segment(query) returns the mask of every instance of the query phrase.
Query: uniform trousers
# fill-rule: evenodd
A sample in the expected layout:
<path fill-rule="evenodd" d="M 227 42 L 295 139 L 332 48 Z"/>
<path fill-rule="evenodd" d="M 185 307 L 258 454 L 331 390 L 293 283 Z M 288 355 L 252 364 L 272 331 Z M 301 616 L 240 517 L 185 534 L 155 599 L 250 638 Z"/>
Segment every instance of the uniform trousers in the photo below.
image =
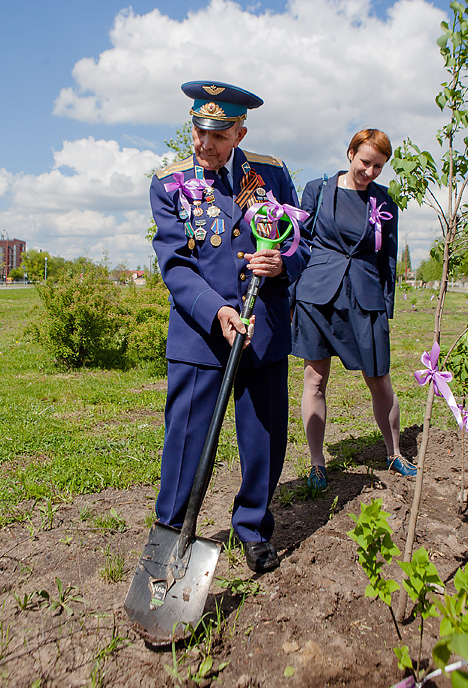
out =
<path fill-rule="evenodd" d="M 288 358 L 259 367 L 239 368 L 234 385 L 236 428 L 242 476 L 242 483 L 233 505 L 232 524 L 240 540 L 246 542 L 270 540 L 274 526 L 273 516 L 268 508 L 282 471 L 287 442 L 288 406 L 287 380 L 288 376 Z M 223 377 L 223 369 L 168 360 L 168 389 L 165 416 L 165 438 L 161 470 L 161 485 L 156 506 L 157 515 L 161 523 L 180 528 L 183 521 L 192 485 Z"/>

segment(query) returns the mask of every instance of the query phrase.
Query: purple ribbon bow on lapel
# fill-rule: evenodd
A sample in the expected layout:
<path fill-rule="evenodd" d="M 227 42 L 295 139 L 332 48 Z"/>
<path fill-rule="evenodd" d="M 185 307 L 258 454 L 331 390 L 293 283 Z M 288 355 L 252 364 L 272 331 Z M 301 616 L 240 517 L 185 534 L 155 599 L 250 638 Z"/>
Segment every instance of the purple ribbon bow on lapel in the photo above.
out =
<path fill-rule="evenodd" d="M 385 211 L 381 211 L 382 206 L 386 204 L 385 201 L 377 207 L 377 201 L 376 197 L 370 197 L 369 200 L 371 208 L 369 219 L 370 224 L 374 225 L 375 237 L 375 251 L 378 252 L 382 245 L 382 231 L 381 220 L 389 220 L 393 217 L 392 213 Z"/>
<path fill-rule="evenodd" d="M 448 385 L 452 378 L 452 373 L 439 371 L 438 364 L 438 360 L 440 353 L 440 345 L 435 341 L 430 352 L 425 351 L 421 357 L 421 362 L 426 366 L 427 370 L 419 370 L 414 373 L 416 379 L 419 385 L 425 385 L 428 381 L 432 380 L 435 395 L 444 397 L 453 413 L 459 426 L 463 428 L 463 422 L 460 410 Z"/>
<path fill-rule="evenodd" d="M 191 213 L 191 209 L 186 197 L 188 197 L 194 200 L 202 200 L 203 196 L 203 190 L 207 187 L 212 186 L 213 182 L 205 179 L 191 179 L 186 182 L 184 180 L 184 172 L 174 172 L 173 177 L 174 181 L 164 184 L 165 190 L 168 192 L 178 190 L 181 204 L 188 214 L 190 219 Z"/>
<path fill-rule="evenodd" d="M 268 238 L 273 239 L 275 238 L 278 222 L 285 214 L 290 219 L 294 229 L 294 235 L 292 243 L 289 249 L 282 255 L 291 256 L 295 252 L 299 244 L 300 238 L 300 232 L 298 222 L 306 219 L 309 215 L 307 212 L 288 204 L 280 204 L 275 198 L 271 190 L 266 193 L 267 202 L 255 203 L 250 206 L 245 214 L 245 220 L 250 223 L 253 217 L 255 216 L 255 223 L 268 221 L 272 223 L 272 229 Z M 264 215 L 256 215 L 256 214 L 262 207 L 266 207 L 267 212 L 266 219 Z"/>

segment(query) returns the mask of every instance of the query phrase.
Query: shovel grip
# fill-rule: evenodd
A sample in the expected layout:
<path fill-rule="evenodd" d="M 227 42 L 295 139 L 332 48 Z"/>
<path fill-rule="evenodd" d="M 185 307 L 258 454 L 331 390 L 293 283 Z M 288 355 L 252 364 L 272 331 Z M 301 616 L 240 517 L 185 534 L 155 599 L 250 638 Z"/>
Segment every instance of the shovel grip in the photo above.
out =
<path fill-rule="evenodd" d="M 178 550 L 178 556 L 181 560 L 195 536 L 196 524 L 201 505 L 203 500 L 212 474 L 220 432 L 242 353 L 247 333 L 242 334 L 238 332 L 232 346 L 204 446 L 199 461 L 179 539 Z M 261 277 L 252 274 L 241 315 L 242 320 L 250 320 L 261 282 Z"/>

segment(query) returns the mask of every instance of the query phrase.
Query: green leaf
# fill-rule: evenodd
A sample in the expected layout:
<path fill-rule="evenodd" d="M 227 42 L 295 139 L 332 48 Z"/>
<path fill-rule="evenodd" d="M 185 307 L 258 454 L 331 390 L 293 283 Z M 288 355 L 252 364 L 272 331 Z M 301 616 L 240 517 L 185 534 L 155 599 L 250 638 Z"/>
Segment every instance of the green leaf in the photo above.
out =
<path fill-rule="evenodd" d="M 455 671 L 450 676 L 453 688 L 468 688 L 468 674 L 463 671 Z"/>
<path fill-rule="evenodd" d="M 200 664 L 198 672 L 201 677 L 205 677 L 207 674 L 211 669 L 213 665 L 213 658 L 209 655 L 204 658 L 204 659 Z"/>
<path fill-rule="evenodd" d="M 290 677 L 294 676 L 295 672 L 295 668 L 291 666 L 287 666 L 284 670 L 284 676 L 286 677 Z"/>
<path fill-rule="evenodd" d="M 413 667 L 412 662 L 409 654 L 409 650 L 408 646 L 403 646 L 399 647 L 393 648 L 396 655 L 398 659 L 398 667 L 402 670 L 407 669 L 405 668 L 412 669 Z"/>
<path fill-rule="evenodd" d="M 448 640 L 448 646 L 451 651 L 455 653 L 468 660 L 468 634 L 455 634 Z"/>

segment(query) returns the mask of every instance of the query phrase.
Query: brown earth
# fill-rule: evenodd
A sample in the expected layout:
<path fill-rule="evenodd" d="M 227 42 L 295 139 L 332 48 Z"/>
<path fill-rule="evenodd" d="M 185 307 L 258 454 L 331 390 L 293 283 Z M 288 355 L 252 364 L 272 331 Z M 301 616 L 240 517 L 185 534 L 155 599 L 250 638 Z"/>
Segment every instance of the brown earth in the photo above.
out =
<path fill-rule="evenodd" d="M 392 649 L 397 643 L 388 608 L 364 596 L 367 580 L 357 560 L 355 543 L 345 534 L 354 526 L 348 514 L 360 512 L 360 503 L 381 497 L 384 509 L 390 513 L 395 542 L 403 550 L 415 481 L 388 474 L 385 467 L 383 443 L 360 452 L 356 468 L 330 473 L 330 489 L 324 498 L 301 501 L 297 494 L 305 482 L 295 477 L 290 464 L 286 466 L 273 505 L 277 525 L 273 540 L 281 556 L 281 568 L 264 576 L 253 575 L 261 590 L 242 599 L 214 583 L 205 609 L 215 611 L 215 601 L 221 608 L 224 620 L 213 632 L 211 645 L 206 639 L 185 653 L 182 643 L 176 649 L 179 681 L 163 666 L 174 667 L 171 647 L 156 651 L 149 649 L 129 625 L 122 605 L 148 532 L 155 491 L 150 487 L 80 496 L 57 508 L 50 531 L 42 529 L 37 505 L 32 513 L 32 527 L 16 524 L 0 531 L 0 686 L 20 688 L 101 686 L 126 687 L 219 685 L 224 688 L 309 687 L 339 686 L 387 688 L 403 678 Z M 432 429 L 427 458 L 427 468 L 415 547 L 425 546 L 449 590 L 453 590 L 454 572 L 467 561 L 467 519 L 459 510 L 462 459 L 461 441 L 456 433 Z M 218 466 L 198 520 L 200 533 L 226 542 L 229 535 L 229 509 L 239 483 L 238 468 Z M 221 553 L 215 576 L 226 579 L 249 579 L 251 574 L 237 550 L 229 560 L 225 551 Z M 107 583 L 100 573 L 106 564 L 106 552 L 123 554 L 125 561 L 124 578 L 118 583 Z M 126 524 L 125 531 L 96 529 L 91 519 L 81 520 L 87 506 L 93 517 L 109 513 L 113 507 Z M 404 430 L 402 447 L 407 456 L 415 456 L 422 429 L 414 427 Z M 414 659 L 417 653 L 418 623 L 412 620 L 403 626 L 403 637 Z M 438 622 L 433 620 L 426 623 L 423 656 L 428 661 L 437 636 Z M 54 601 L 60 598 L 56 577 L 68 591 L 61 597 L 71 613 L 57 605 L 54 611 L 37 592 L 45 589 Z M 205 653 L 213 659 L 212 670 L 201 680 L 187 680 L 189 669 L 193 677 Z M 449 686 L 448 678 L 440 678 L 426 686 Z M 216 679 L 214 674 L 223 662 L 229 662 Z M 392 565 L 392 574 L 400 579 L 399 567 Z M 374 473 L 366 466 L 375 461 Z"/>

